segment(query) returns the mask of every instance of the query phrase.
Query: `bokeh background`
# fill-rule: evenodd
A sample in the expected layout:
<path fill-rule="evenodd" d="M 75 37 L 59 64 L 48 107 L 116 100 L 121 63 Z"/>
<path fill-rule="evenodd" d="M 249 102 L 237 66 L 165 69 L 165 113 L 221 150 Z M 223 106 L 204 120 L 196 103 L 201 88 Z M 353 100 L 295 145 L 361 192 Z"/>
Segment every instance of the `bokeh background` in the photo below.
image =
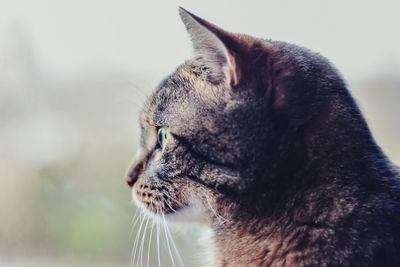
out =
<path fill-rule="evenodd" d="M 400 164 L 400 31 L 399 2 L 395 1 L 306 0 L 302 1 L 207 1 L 63 0 L 0 0 L 0 266 L 137 266 L 129 260 L 140 222 L 132 227 L 131 221 L 135 212 L 128 188 L 123 184 L 124 172 L 138 145 L 139 129 L 137 115 L 144 99 L 162 78 L 191 55 L 191 47 L 177 11 L 179 5 L 231 31 L 246 33 L 256 36 L 288 41 L 306 46 L 327 56 L 341 71 L 364 113 L 378 142 L 395 163 Z M 201 266 L 201 247 L 196 240 L 204 235 L 200 226 L 173 226 L 172 233 L 186 266 Z M 170 266 L 165 238 L 161 237 L 161 266 Z M 150 252 L 150 266 L 158 266 L 153 237 Z M 148 231 L 144 238 L 145 245 L 149 243 Z"/>

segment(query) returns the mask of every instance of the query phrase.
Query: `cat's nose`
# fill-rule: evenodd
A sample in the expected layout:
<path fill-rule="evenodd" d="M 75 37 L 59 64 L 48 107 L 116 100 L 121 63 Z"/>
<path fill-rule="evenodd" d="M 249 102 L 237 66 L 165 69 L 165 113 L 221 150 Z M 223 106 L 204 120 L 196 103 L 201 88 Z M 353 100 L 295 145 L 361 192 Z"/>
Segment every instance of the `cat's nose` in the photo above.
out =
<path fill-rule="evenodd" d="M 127 171 L 125 181 L 128 186 L 132 188 L 135 183 L 138 179 L 139 176 L 143 169 L 145 156 L 143 153 L 138 153 L 138 154 L 133 161 Z"/>
<path fill-rule="evenodd" d="M 132 180 L 130 177 L 127 177 L 125 181 L 125 182 L 128 186 L 132 188 L 134 184 L 133 178 Z"/>
<path fill-rule="evenodd" d="M 143 167 L 143 162 L 138 162 L 134 161 L 131 165 L 127 172 L 126 177 L 126 183 L 129 187 L 133 187 L 133 186 L 138 179 L 139 176 L 142 171 Z"/>
<path fill-rule="evenodd" d="M 125 181 L 128 186 L 132 188 L 136 181 L 137 181 L 138 177 L 138 173 L 133 171 L 127 174 L 126 179 Z"/>

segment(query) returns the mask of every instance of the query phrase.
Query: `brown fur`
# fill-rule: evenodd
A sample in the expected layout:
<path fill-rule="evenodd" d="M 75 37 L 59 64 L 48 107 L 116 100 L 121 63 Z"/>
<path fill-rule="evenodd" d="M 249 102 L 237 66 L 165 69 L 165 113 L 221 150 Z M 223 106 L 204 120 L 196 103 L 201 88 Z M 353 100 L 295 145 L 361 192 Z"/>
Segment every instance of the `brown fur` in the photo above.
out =
<path fill-rule="evenodd" d="M 133 185 L 134 196 L 153 214 L 164 213 L 169 219 L 192 209 L 200 215 L 200 221 L 209 225 L 214 232 L 215 266 L 221 267 L 236 266 L 320 266 L 400 266 L 400 188 L 399 175 L 375 142 L 366 123 L 338 73 L 324 57 L 295 45 L 230 33 L 181 9 L 181 16 L 191 36 L 196 56 L 182 65 L 161 83 L 145 103 L 141 116 L 142 151 L 128 173 L 129 184 Z M 157 142 L 157 130 L 165 127 L 169 129 L 169 136 L 164 146 Z"/>

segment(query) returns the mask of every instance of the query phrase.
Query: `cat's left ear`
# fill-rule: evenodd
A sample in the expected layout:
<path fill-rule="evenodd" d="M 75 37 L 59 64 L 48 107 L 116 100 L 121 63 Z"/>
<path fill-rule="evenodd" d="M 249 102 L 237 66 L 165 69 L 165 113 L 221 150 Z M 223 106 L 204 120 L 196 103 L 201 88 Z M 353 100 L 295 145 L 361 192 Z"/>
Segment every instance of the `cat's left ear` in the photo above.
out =
<path fill-rule="evenodd" d="M 238 61 L 234 51 L 232 49 L 233 35 L 210 23 L 192 14 L 186 10 L 180 7 L 179 10 L 181 18 L 191 37 L 196 59 L 208 70 L 208 79 L 215 84 L 227 83 L 231 86 L 238 84 L 240 77 L 240 69 L 237 63 Z"/>

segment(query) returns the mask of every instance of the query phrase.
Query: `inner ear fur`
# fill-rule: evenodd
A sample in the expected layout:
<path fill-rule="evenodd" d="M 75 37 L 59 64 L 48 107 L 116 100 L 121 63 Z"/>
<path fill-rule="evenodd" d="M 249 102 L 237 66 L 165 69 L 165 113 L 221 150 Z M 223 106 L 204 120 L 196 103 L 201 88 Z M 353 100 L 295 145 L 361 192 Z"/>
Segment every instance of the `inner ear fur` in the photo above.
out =
<path fill-rule="evenodd" d="M 182 20 L 190 35 L 195 55 L 196 60 L 209 70 L 209 80 L 215 84 L 219 84 L 225 82 L 232 86 L 238 85 L 241 76 L 240 72 L 241 68 L 238 64 L 241 60 L 238 60 L 238 52 L 233 44 L 235 41 L 235 35 L 226 31 L 207 21 L 189 12 L 182 8 L 180 8 L 180 13 Z"/>

